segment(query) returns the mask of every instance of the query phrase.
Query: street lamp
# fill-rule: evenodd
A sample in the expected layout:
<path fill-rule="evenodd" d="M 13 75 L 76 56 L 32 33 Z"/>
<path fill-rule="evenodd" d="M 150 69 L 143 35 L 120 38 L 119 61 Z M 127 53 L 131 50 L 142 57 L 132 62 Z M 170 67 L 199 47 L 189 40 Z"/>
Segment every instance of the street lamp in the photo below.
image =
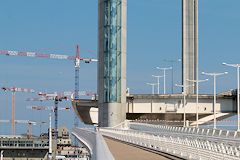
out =
<path fill-rule="evenodd" d="M 181 85 L 175 84 L 175 86 L 183 88 L 183 93 L 182 91 L 183 97 L 183 101 L 184 115 L 184 127 L 186 127 L 186 112 L 185 108 L 186 98 L 185 99 L 186 95 L 185 88 L 188 87 L 193 87 L 194 85 L 195 84 L 184 86 L 185 85 Z"/>
<path fill-rule="evenodd" d="M 170 63 L 172 68 L 172 78 L 171 79 L 172 83 L 171 81 L 172 85 L 172 95 L 174 91 L 174 84 L 173 86 L 174 82 L 173 83 L 174 79 L 174 63 L 181 62 L 181 59 L 173 60 L 165 60 L 167 59 L 163 60 L 164 61 Z"/>
<path fill-rule="evenodd" d="M 214 129 L 216 129 L 216 77 L 219 76 L 226 74 L 228 74 L 228 72 L 218 73 L 210 73 L 202 72 L 202 74 L 210 76 L 213 76 L 214 80 L 214 90 L 213 88 L 214 92 L 214 101 L 213 105 L 214 119 Z"/>
<path fill-rule="evenodd" d="M 237 131 L 240 132 L 240 114 L 239 99 L 239 72 L 240 64 L 233 64 L 221 63 L 224 65 L 237 68 Z"/>
<path fill-rule="evenodd" d="M 157 85 L 158 84 L 153 83 L 145 83 L 148 85 L 152 86 L 152 94 L 154 94 L 155 90 L 154 88 L 156 84 Z"/>
<path fill-rule="evenodd" d="M 158 91 L 158 95 L 160 93 L 159 84 L 159 79 L 164 76 L 159 76 L 153 75 L 151 76 L 157 78 Z"/>
<path fill-rule="evenodd" d="M 0 157 L 0 160 L 3 160 L 3 152 L 5 151 L 1 150 L 0 155 L 1 159 Z"/>
<path fill-rule="evenodd" d="M 208 81 L 208 79 L 202 80 L 191 80 L 187 79 L 187 81 L 191 82 L 196 83 L 196 126 L 198 129 L 198 113 L 199 115 L 198 110 L 199 110 L 198 105 L 198 85 L 201 81 L 202 82 Z"/>
<path fill-rule="evenodd" d="M 164 68 L 156 67 L 157 69 L 162 70 L 163 70 L 163 74 L 164 82 L 164 95 L 165 93 L 165 78 L 166 80 L 165 76 L 166 78 L 165 72 L 166 74 L 166 70 L 171 70 L 172 68 L 173 67 Z"/>
<path fill-rule="evenodd" d="M 51 113 L 50 111 L 49 118 L 49 155 L 48 156 L 50 160 L 53 159 L 52 154 L 52 135 L 51 122 Z M 54 154 L 54 156 L 55 156 L 55 155 Z"/>

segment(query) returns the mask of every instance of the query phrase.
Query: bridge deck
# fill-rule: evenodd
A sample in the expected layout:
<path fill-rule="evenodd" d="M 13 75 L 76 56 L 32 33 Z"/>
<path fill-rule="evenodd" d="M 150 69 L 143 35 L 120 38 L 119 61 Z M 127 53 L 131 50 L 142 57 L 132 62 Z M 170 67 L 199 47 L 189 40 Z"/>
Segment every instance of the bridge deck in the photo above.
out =
<path fill-rule="evenodd" d="M 113 140 L 108 138 L 104 137 L 105 141 L 107 144 L 109 149 L 116 160 L 134 160 L 132 159 L 141 160 L 169 160 L 169 159 L 165 157 L 155 153 L 149 152 L 145 150 L 135 147 L 128 145 L 127 144 L 116 141 Z"/>

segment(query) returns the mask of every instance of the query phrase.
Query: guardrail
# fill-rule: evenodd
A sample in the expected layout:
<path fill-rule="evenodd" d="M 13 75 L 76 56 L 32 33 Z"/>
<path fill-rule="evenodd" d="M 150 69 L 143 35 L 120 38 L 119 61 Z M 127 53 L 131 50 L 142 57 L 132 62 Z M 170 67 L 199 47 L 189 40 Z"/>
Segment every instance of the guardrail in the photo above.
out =
<path fill-rule="evenodd" d="M 102 136 L 102 135 L 97 132 L 96 133 L 93 129 L 81 128 L 74 128 L 72 133 L 78 140 L 84 144 L 89 151 L 91 156 L 91 160 L 114 160 L 114 158 L 110 151 L 109 150 Z"/>
<path fill-rule="evenodd" d="M 240 160 L 240 139 L 239 132 L 234 132 L 219 130 L 204 129 L 190 128 L 176 127 L 156 125 L 146 124 L 138 124 L 130 121 L 129 126 L 130 130 L 126 129 L 99 128 L 100 132 L 104 135 L 115 139 L 133 144 L 148 148 L 156 151 L 163 152 L 180 157 L 185 159 L 208 160 L 210 159 L 215 160 Z"/>
<path fill-rule="evenodd" d="M 228 139 L 228 141 L 234 140 L 234 144 L 238 138 L 239 142 L 239 146 L 240 144 L 240 132 L 236 131 L 225 130 L 217 129 L 204 128 L 186 127 L 180 127 L 164 125 L 156 125 L 144 123 L 128 122 L 129 128 L 131 129 L 143 131 L 148 131 L 158 133 L 168 133 L 172 134 L 177 133 L 181 133 L 182 137 L 184 135 L 190 136 L 188 135 L 195 136 L 202 136 L 205 138 L 215 138 Z"/>

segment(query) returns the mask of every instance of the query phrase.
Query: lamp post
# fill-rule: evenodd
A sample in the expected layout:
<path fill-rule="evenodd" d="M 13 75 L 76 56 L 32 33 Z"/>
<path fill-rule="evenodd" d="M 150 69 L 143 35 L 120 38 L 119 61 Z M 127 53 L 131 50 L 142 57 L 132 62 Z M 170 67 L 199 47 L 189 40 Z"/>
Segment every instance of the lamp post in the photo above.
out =
<path fill-rule="evenodd" d="M 175 84 L 175 86 L 183 88 L 183 93 L 182 91 L 183 97 L 183 101 L 184 115 L 184 125 L 182 126 L 186 127 L 186 111 L 185 107 L 186 101 L 186 95 L 185 88 L 188 87 L 192 87 L 195 85 L 193 84 L 194 85 L 189 85 L 185 86 L 183 85 Z"/>
<path fill-rule="evenodd" d="M 52 134 L 51 121 L 51 112 L 49 115 L 49 153 L 48 157 L 50 160 L 53 159 L 52 154 Z"/>
<path fill-rule="evenodd" d="M 240 132 L 240 114 L 239 99 L 239 72 L 240 64 L 233 64 L 221 63 L 224 65 L 237 68 L 237 131 Z"/>
<path fill-rule="evenodd" d="M 159 94 L 160 92 L 160 88 L 158 87 L 160 87 L 159 83 L 159 79 L 164 76 L 159 76 L 153 75 L 151 76 L 157 78 L 158 91 L 157 93 Z"/>
<path fill-rule="evenodd" d="M 156 84 L 154 83 L 145 83 L 148 85 L 152 86 L 152 94 L 154 94 L 155 90 L 155 88 L 154 88 Z"/>
<path fill-rule="evenodd" d="M 1 150 L 0 155 L 0 160 L 3 160 L 3 152 L 5 151 Z"/>
<path fill-rule="evenodd" d="M 174 63 L 181 62 L 181 59 L 173 60 L 165 60 L 167 59 L 163 60 L 164 61 L 170 63 L 172 68 L 172 79 L 171 77 L 172 89 L 171 87 L 172 91 L 172 95 L 174 92 L 174 84 L 173 86 L 174 82 Z"/>
<path fill-rule="evenodd" d="M 165 87 L 165 78 L 166 80 L 165 76 L 166 78 L 165 72 L 166 74 L 166 70 L 171 70 L 172 68 L 173 67 L 164 68 L 156 67 L 157 69 L 162 70 L 163 70 L 163 74 L 164 82 L 164 95 L 166 90 Z"/>
<path fill-rule="evenodd" d="M 214 129 L 216 129 L 216 77 L 219 76 L 226 74 L 228 74 L 228 72 L 218 73 L 210 73 L 202 72 L 202 74 L 210 76 L 213 76 L 214 84 L 214 89 L 213 87 L 214 93 L 213 92 L 214 96 L 213 109 L 214 119 Z"/>
<path fill-rule="evenodd" d="M 198 129 L 198 121 L 199 117 L 198 119 L 199 114 L 198 111 L 199 110 L 198 105 L 198 86 L 200 82 L 204 82 L 209 80 L 208 79 L 202 80 L 191 80 L 187 79 L 187 81 L 191 82 L 196 83 L 196 126 Z"/>

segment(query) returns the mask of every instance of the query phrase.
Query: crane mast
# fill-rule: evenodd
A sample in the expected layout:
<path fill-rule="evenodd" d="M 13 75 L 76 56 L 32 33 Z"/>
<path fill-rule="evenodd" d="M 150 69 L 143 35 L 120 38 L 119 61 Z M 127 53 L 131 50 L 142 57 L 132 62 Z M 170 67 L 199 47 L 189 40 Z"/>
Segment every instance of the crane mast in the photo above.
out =
<path fill-rule="evenodd" d="M 32 89 L 21 88 L 13 87 L 2 87 L 1 89 L 4 91 L 8 91 L 12 92 L 12 118 L 11 122 L 12 128 L 12 135 L 15 135 L 16 133 L 15 120 L 16 108 L 15 110 L 16 106 L 16 92 L 25 92 L 32 93 L 36 92 Z"/>
<path fill-rule="evenodd" d="M 79 75 L 80 65 L 80 61 L 84 61 L 86 63 L 95 62 L 99 61 L 97 59 L 89 58 L 81 58 L 80 55 L 80 48 L 78 44 L 76 47 L 76 55 L 74 56 L 63 55 L 57 54 L 50 54 L 35 52 L 12 51 L 6 50 L 0 50 L 0 55 L 13 56 L 24 56 L 29 57 L 42 58 L 51 59 L 68 60 L 75 61 L 75 92 L 74 97 L 75 99 L 79 99 Z"/>
<path fill-rule="evenodd" d="M 79 98 L 79 77 L 80 63 L 80 52 L 79 47 L 77 44 L 76 52 L 75 67 L 75 95 L 74 97 L 77 101 Z"/>
<path fill-rule="evenodd" d="M 32 109 L 41 110 L 50 110 L 54 111 L 55 121 L 54 119 L 55 124 L 54 128 L 54 146 L 53 155 L 53 159 L 55 159 L 56 155 L 57 146 L 58 130 L 58 112 L 59 108 L 58 107 L 58 103 L 63 100 L 67 100 L 68 99 L 67 96 L 71 96 L 72 92 L 68 92 L 58 93 L 57 92 L 51 93 L 46 93 L 40 92 L 37 94 L 43 97 L 37 98 L 31 98 L 26 100 L 35 101 L 52 100 L 54 100 L 54 107 L 53 109 L 49 109 L 50 107 L 37 106 L 33 106 L 31 107 Z M 68 109 L 70 108 L 65 108 Z"/>

